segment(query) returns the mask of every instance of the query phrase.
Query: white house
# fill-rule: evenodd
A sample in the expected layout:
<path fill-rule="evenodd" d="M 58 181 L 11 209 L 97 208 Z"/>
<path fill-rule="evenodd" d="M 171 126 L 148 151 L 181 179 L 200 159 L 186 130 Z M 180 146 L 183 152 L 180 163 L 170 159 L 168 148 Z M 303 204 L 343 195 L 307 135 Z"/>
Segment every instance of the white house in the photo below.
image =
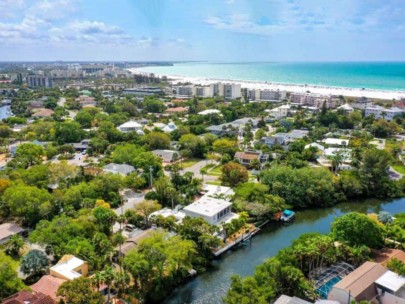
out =
<path fill-rule="evenodd" d="M 309 144 L 305 145 L 304 149 L 308 149 L 312 147 L 316 147 L 318 150 L 323 151 L 325 150 L 325 147 L 319 144 L 314 142 L 314 143 Z"/>
<path fill-rule="evenodd" d="M 289 105 L 284 105 L 268 110 L 265 111 L 269 113 L 269 116 L 275 119 L 281 119 L 287 117 L 290 112 L 291 106 Z"/>
<path fill-rule="evenodd" d="M 73 280 L 82 276 L 87 276 L 88 272 L 88 263 L 72 255 L 64 255 L 61 259 L 57 264 L 50 268 L 50 274 L 56 277 L 68 280 Z"/>
<path fill-rule="evenodd" d="M 202 190 L 206 193 L 203 195 L 207 196 L 214 197 L 218 198 L 219 197 L 228 201 L 230 200 L 235 193 L 234 192 L 232 189 L 232 188 L 224 186 L 219 186 L 207 184 L 204 184 Z"/>
<path fill-rule="evenodd" d="M 187 216 L 194 217 L 201 217 L 205 219 L 209 223 L 213 225 L 219 224 L 222 222 L 226 221 L 227 218 L 235 216 L 235 214 L 231 212 L 231 203 L 223 199 L 214 198 L 207 195 L 205 195 L 195 202 L 185 207 L 183 211 Z"/>
<path fill-rule="evenodd" d="M 177 129 L 177 126 L 172 122 L 170 122 L 170 123 L 166 125 L 166 126 L 162 128 L 162 131 L 166 133 L 170 133 Z"/>
<path fill-rule="evenodd" d="M 342 110 L 348 114 L 354 111 L 354 108 L 347 103 L 337 108 L 338 110 Z"/>
<path fill-rule="evenodd" d="M 393 120 L 396 116 L 401 116 L 404 112 L 405 111 L 401 109 L 396 107 L 388 108 L 386 108 L 376 105 L 368 107 L 365 108 L 365 116 L 367 117 L 373 115 L 377 119 L 381 119 L 381 118 L 385 119 L 389 121 Z"/>
<path fill-rule="evenodd" d="M 135 171 L 135 168 L 133 166 L 125 164 L 119 164 L 111 163 L 103 167 L 103 171 L 107 173 L 120 174 L 124 176 L 125 176 L 129 174 L 134 171 Z"/>
<path fill-rule="evenodd" d="M 133 121 L 129 121 L 117 127 L 118 130 L 124 133 L 131 132 L 142 132 L 143 134 L 143 126 L 137 122 Z"/>
<path fill-rule="evenodd" d="M 335 146 L 348 146 L 349 142 L 349 140 L 347 139 L 328 138 L 327 138 L 323 140 L 324 143 L 328 145 Z"/>
<path fill-rule="evenodd" d="M 209 109 L 202 111 L 197 114 L 199 115 L 203 115 L 216 114 L 220 114 L 221 112 L 220 110 L 214 109 Z"/>

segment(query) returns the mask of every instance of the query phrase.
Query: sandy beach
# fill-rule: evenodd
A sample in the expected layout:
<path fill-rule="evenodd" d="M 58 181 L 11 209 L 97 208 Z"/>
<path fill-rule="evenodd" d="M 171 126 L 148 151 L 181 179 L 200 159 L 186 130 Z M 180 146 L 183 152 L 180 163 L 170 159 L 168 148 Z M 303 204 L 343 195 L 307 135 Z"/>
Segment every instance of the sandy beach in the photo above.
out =
<path fill-rule="evenodd" d="M 165 75 L 154 73 L 157 76 L 161 77 L 166 76 L 172 84 L 183 83 L 189 83 L 199 85 L 207 85 L 219 82 L 228 82 L 238 84 L 240 84 L 242 88 L 255 89 L 266 89 L 288 91 L 288 92 L 299 93 L 309 92 L 324 95 L 341 95 L 351 97 L 364 97 L 389 100 L 399 100 L 405 97 L 405 91 L 396 91 L 365 89 L 348 88 L 340 87 L 318 86 L 314 85 L 277 83 L 231 79 L 210 78 L 198 77 L 192 77 L 177 75 Z M 150 74 L 136 68 L 129 69 L 129 71 L 134 74 Z"/>

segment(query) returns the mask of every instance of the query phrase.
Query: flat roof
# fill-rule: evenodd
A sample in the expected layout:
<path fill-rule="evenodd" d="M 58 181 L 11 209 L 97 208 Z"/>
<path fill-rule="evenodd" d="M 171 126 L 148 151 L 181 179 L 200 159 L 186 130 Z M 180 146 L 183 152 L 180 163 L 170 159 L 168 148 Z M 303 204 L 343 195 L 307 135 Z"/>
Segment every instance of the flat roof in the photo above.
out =
<path fill-rule="evenodd" d="M 401 276 L 396 273 L 391 271 L 388 271 L 375 281 L 375 283 L 390 290 L 394 292 L 396 292 L 400 289 L 405 285 L 405 277 Z"/>
<path fill-rule="evenodd" d="M 185 208 L 182 210 L 191 212 L 205 216 L 211 217 L 228 207 L 232 205 L 231 203 L 223 199 L 214 198 L 206 195 L 205 195 L 195 202 L 185 207 Z"/>
<path fill-rule="evenodd" d="M 230 196 L 234 195 L 234 192 L 231 187 L 221 186 L 206 184 L 204 185 L 203 186 L 203 191 L 206 191 L 205 196 L 221 195 L 225 195 Z"/>
<path fill-rule="evenodd" d="M 324 143 L 334 145 L 345 145 L 347 146 L 349 144 L 349 140 L 347 139 L 328 138 L 324 139 L 326 140 L 323 140 Z"/>
<path fill-rule="evenodd" d="M 76 257 L 72 256 L 71 258 L 67 260 L 57 264 L 50 268 L 52 270 L 58 273 L 71 280 L 81 277 L 81 274 L 73 270 L 79 267 L 85 263 L 84 261 Z"/>

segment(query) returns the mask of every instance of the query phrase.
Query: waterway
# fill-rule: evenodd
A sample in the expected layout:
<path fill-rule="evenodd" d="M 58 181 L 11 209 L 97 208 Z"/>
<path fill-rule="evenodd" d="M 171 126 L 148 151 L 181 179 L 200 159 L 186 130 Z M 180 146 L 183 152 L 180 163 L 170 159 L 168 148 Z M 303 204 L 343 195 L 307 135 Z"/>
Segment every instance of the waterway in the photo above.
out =
<path fill-rule="evenodd" d="M 206 272 L 199 275 L 184 285 L 174 290 L 171 296 L 162 303 L 167 304 L 183 304 L 187 303 L 200 304 L 215 304 L 222 303 L 222 299 L 225 295 L 230 285 L 230 276 L 237 274 L 243 276 L 252 275 L 256 266 L 262 263 L 265 259 L 275 255 L 283 248 L 290 245 L 293 240 L 305 233 L 311 232 L 328 233 L 330 230 L 330 225 L 334 219 L 341 216 L 346 213 L 354 211 L 365 213 L 387 211 L 393 214 L 403 212 L 405 212 L 405 198 L 395 200 L 385 201 L 370 200 L 358 202 L 342 203 L 331 208 L 299 211 L 294 222 L 287 226 L 270 225 L 253 238 L 251 246 L 242 246 L 226 253 L 219 259 L 213 262 L 213 267 Z"/>

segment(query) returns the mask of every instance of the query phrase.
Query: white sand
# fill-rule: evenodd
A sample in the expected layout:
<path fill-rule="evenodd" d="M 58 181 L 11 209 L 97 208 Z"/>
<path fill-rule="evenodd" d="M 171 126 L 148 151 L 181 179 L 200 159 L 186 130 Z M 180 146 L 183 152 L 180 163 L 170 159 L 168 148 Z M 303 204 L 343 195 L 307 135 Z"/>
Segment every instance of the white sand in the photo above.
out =
<path fill-rule="evenodd" d="M 170 79 L 172 84 L 183 83 L 190 83 L 200 85 L 207 85 L 219 82 L 224 82 L 240 84 L 242 88 L 255 89 L 265 89 L 278 90 L 299 93 L 309 92 L 324 95 L 339 95 L 351 97 L 364 97 L 391 100 L 395 99 L 398 100 L 405 98 L 405 91 L 390 91 L 386 90 L 364 89 L 337 87 L 320 86 L 312 85 L 304 85 L 266 82 L 225 79 L 214 78 L 194 77 L 175 75 L 164 75 L 155 73 L 153 74 L 160 77 L 165 76 Z M 129 71 L 134 74 L 150 74 L 136 68 L 129 69 Z"/>

